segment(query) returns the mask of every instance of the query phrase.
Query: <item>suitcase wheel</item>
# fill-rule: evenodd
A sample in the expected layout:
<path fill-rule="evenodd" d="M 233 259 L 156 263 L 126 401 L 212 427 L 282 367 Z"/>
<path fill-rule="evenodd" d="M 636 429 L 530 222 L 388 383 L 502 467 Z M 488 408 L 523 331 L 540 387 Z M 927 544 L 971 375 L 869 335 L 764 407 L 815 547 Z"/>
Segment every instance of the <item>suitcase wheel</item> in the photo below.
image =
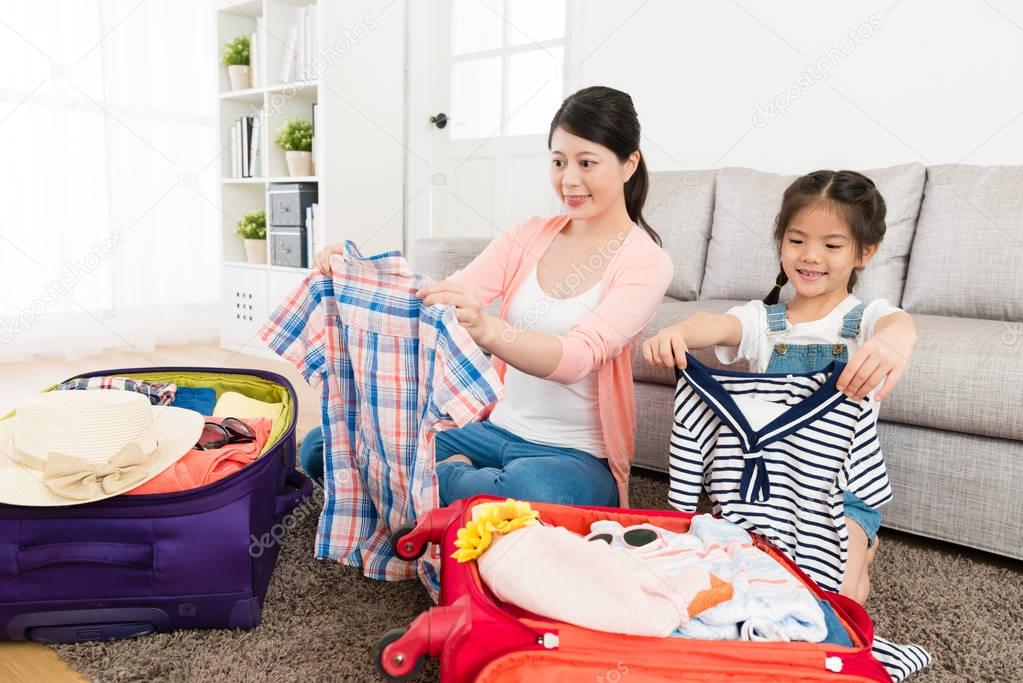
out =
<path fill-rule="evenodd" d="M 418 657 L 412 669 L 408 670 L 407 656 L 398 651 L 390 653 L 389 657 L 385 660 L 384 651 L 387 646 L 401 639 L 407 632 L 408 628 L 397 628 L 389 631 L 380 638 L 374 652 L 374 660 L 378 670 L 385 681 L 392 682 L 413 680 L 420 674 L 425 663 L 425 656 Z M 406 671 L 403 675 L 400 671 Z"/>
<path fill-rule="evenodd" d="M 400 527 L 392 535 L 390 541 L 391 548 L 394 554 L 400 559 L 410 561 L 415 560 L 423 556 L 427 550 L 428 542 L 426 539 L 419 539 L 407 538 L 416 528 L 416 524 L 411 524 Z"/>

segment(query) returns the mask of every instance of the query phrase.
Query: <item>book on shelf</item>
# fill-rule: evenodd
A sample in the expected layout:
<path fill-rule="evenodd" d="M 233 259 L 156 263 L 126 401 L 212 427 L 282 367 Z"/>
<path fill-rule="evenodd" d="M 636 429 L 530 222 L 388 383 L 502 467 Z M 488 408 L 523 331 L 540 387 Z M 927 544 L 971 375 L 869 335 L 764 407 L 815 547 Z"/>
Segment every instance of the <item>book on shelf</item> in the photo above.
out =
<path fill-rule="evenodd" d="M 302 80 L 306 81 L 314 79 L 312 64 L 312 60 L 314 49 L 312 22 L 312 14 L 313 6 L 307 6 L 303 8 L 303 15 L 304 35 L 303 46 L 304 50 Z"/>
<path fill-rule="evenodd" d="M 309 5 L 296 8 L 295 26 L 297 27 L 296 56 L 296 65 L 294 75 L 294 80 L 302 82 L 315 80 L 318 75 L 315 70 L 314 64 L 319 48 L 318 32 L 319 14 L 319 9 L 317 5 Z"/>
<path fill-rule="evenodd" d="M 241 177 L 246 178 L 251 176 L 250 171 L 250 144 L 251 140 L 250 136 L 251 130 L 250 125 L 251 121 L 250 117 L 244 116 L 239 121 L 241 133 L 240 138 L 240 153 L 242 162 L 241 167 Z"/>
<path fill-rule="evenodd" d="M 237 129 L 238 125 L 236 121 L 231 127 L 229 132 L 230 150 L 230 176 L 236 178 L 240 176 L 239 169 L 239 156 L 237 151 L 238 147 L 239 137 Z"/>
<path fill-rule="evenodd" d="M 265 32 L 263 29 L 263 17 L 256 17 L 256 31 L 250 35 L 250 64 L 251 84 L 253 88 L 259 87 L 263 86 L 260 66 L 263 53 L 262 42 L 262 37 Z"/>
<path fill-rule="evenodd" d="M 318 204 L 313 202 L 306 210 L 305 222 L 308 260 L 307 267 L 311 267 L 314 255 L 320 250 L 325 247 L 325 236 L 322 231 L 322 222 L 318 216 Z"/>
<path fill-rule="evenodd" d="M 295 7 L 296 17 L 297 36 L 296 53 L 296 63 L 294 77 L 295 82 L 305 80 L 305 55 L 307 36 L 306 36 L 305 13 L 305 7 Z"/>
<path fill-rule="evenodd" d="M 264 119 L 262 107 L 250 118 L 252 119 L 250 157 L 250 177 L 259 177 L 263 175 L 262 168 L 262 155 L 261 144 L 262 130 L 264 126 L 263 117 Z"/>
<path fill-rule="evenodd" d="M 263 109 L 259 109 L 251 116 L 244 116 L 233 122 L 228 135 L 230 148 L 230 177 L 239 178 L 249 178 L 262 176 L 262 167 L 261 163 L 262 155 L 261 132 L 265 125 Z"/>
<path fill-rule="evenodd" d="M 319 10 L 316 5 L 295 7 L 295 23 L 289 26 L 282 59 L 280 77 L 282 83 L 302 82 L 314 80 L 319 76 L 315 70 L 314 63 L 319 50 L 318 30 Z"/>
<path fill-rule="evenodd" d="M 289 28 L 286 42 L 282 58 L 282 63 L 280 75 L 280 81 L 283 83 L 291 83 L 295 77 L 296 57 L 297 59 L 296 51 L 298 43 L 298 27 L 293 24 Z"/>

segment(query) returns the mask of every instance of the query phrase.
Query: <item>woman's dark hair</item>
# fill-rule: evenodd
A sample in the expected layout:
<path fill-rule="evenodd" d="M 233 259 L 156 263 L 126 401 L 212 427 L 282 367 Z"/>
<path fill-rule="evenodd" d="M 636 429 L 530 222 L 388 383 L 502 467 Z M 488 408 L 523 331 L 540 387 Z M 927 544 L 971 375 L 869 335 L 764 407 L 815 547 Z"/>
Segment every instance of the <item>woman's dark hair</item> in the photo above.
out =
<path fill-rule="evenodd" d="M 820 170 L 797 178 L 784 192 L 781 208 L 775 222 L 774 238 L 779 247 L 793 217 L 803 209 L 822 203 L 827 205 L 841 215 L 849 227 L 852 237 L 854 249 L 858 255 L 864 248 L 880 244 L 885 234 L 886 205 L 882 196 L 873 182 L 861 173 L 845 170 L 836 171 Z M 789 281 L 782 267 L 776 279 L 776 285 L 763 300 L 765 304 L 777 304 L 782 287 Z M 857 280 L 856 268 L 851 275 L 847 291 L 852 292 Z"/>
<path fill-rule="evenodd" d="M 548 136 L 548 149 L 555 130 L 559 127 L 569 133 L 601 145 L 612 150 L 623 164 L 633 152 L 638 151 L 641 137 L 640 123 L 631 98 L 627 93 L 605 86 L 593 86 L 578 91 L 566 98 L 552 120 Z M 661 245 L 660 237 L 641 215 L 648 191 L 650 180 L 642 153 L 636 169 L 624 188 L 626 208 L 630 218 L 644 229 L 657 244 Z"/>

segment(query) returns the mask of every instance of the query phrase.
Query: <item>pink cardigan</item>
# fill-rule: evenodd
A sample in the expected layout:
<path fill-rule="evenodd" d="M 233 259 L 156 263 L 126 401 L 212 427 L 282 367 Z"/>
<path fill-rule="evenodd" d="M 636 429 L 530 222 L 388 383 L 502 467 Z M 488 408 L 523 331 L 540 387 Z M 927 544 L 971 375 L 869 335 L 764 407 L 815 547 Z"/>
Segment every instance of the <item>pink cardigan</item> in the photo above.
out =
<path fill-rule="evenodd" d="M 669 256 L 639 226 L 634 226 L 620 244 L 612 243 L 606 251 L 611 258 L 601 279 L 598 309 L 573 326 L 566 335 L 558 337 L 562 345 L 562 356 L 556 369 L 545 379 L 567 384 L 577 382 L 592 372 L 597 371 L 597 407 L 604 444 L 618 488 L 621 507 L 628 507 L 628 479 L 635 448 L 636 412 L 631 361 L 637 338 L 653 318 L 673 276 L 673 265 Z M 452 275 L 450 279 L 473 284 L 483 305 L 487 307 L 496 297 L 503 297 L 499 317 L 506 321 L 509 303 L 556 236 L 569 222 L 568 217 L 560 215 L 548 218 L 533 217 L 517 225 L 496 238 L 469 265 Z M 495 356 L 492 361 L 500 376 L 504 377 L 506 364 Z"/>

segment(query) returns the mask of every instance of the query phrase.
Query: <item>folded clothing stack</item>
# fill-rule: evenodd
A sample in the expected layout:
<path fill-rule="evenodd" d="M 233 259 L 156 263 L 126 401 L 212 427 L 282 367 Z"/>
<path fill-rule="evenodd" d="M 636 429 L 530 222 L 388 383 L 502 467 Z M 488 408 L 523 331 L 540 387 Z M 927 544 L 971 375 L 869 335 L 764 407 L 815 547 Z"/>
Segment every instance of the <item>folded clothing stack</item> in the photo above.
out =
<path fill-rule="evenodd" d="M 851 646 L 847 631 L 827 600 L 819 600 L 800 579 L 754 544 L 749 534 L 738 525 L 707 515 L 696 515 L 687 533 L 676 533 L 647 523 L 626 527 L 608 520 L 594 522 L 586 538 L 563 528 L 536 523 L 496 537 L 477 561 L 481 578 L 498 599 L 539 615 L 596 630 L 631 635 L 726 640 L 825 642 Z"/>
<path fill-rule="evenodd" d="M 242 443 L 229 443 L 220 448 L 205 450 L 193 449 L 170 467 L 162 471 L 159 475 L 127 493 L 127 495 L 138 495 L 182 492 L 217 482 L 239 471 L 258 458 L 266 443 L 273 424 L 271 420 L 264 418 L 250 418 L 242 420 L 251 430 L 255 436 L 254 440 Z M 207 417 L 206 422 L 219 424 L 224 418 Z"/>
<path fill-rule="evenodd" d="M 282 416 L 283 404 L 261 401 L 233 391 L 225 391 L 218 397 L 214 388 L 179 386 L 171 382 L 155 382 L 129 377 L 108 376 L 72 379 L 54 388 L 60 391 L 83 390 L 118 390 L 138 393 L 147 397 L 153 405 L 162 405 L 194 411 L 205 417 L 206 424 L 219 424 L 230 418 L 239 419 L 252 433 L 252 438 L 239 442 L 227 443 L 220 448 L 192 449 L 186 455 L 155 477 L 124 494 L 135 495 L 182 492 L 211 484 L 239 471 L 259 457 L 267 443 L 275 422 Z"/>

